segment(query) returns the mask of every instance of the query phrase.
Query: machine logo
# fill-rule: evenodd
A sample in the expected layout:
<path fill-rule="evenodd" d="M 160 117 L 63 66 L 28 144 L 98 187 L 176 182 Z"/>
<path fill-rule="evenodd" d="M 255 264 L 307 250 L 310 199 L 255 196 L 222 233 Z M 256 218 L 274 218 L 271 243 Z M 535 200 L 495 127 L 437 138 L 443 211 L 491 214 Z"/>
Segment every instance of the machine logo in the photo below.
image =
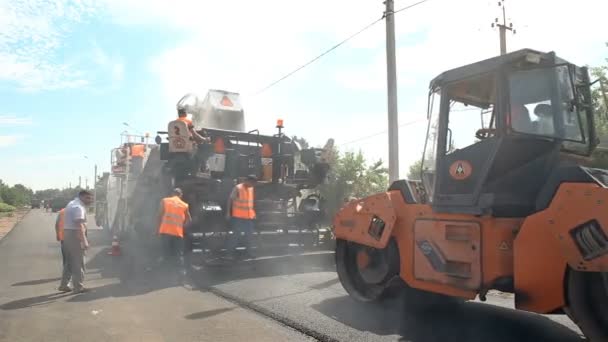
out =
<path fill-rule="evenodd" d="M 459 160 L 452 163 L 449 169 L 450 176 L 454 179 L 459 180 L 463 180 L 469 178 L 472 173 L 473 169 L 471 165 L 468 161 L 460 160 Z"/>

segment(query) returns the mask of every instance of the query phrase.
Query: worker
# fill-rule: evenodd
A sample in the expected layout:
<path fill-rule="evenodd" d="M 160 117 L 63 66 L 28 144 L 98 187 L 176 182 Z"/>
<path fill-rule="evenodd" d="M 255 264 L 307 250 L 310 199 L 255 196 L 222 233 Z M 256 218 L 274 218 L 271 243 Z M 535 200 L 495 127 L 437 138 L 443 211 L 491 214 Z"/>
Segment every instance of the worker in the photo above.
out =
<path fill-rule="evenodd" d="M 86 229 L 86 215 L 87 209 L 93 202 L 93 196 L 88 190 L 81 190 L 75 199 L 68 203 L 64 210 L 64 216 L 63 243 L 66 262 L 66 266 L 69 271 L 63 273 L 59 288 L 64 290 L 68 289 L 69 276 L 71 275 L 73 286 L 73 290 L 76 294 L 90 291 L 84 287 L 84 262 L 85 252 L 89 246 Z"/>
<path fill-rule="evenodd" d="M 187 125 L 190 135 L 194 141 L 198 144 L 208 143 L 212 140 L 208 137 L 204 137 L 199 134 L 195 129 L 192 121 L 187 117 L 187 113 L 185 109 L 180 107 L 178 110 L 178 120 L 183 122 Z M 196 150 L 193 156 L 193 167 L 197 175 L 201 170 L 206 168 L 206 163 L 203 163 L 206 159 L 203 152 Z"/>
<path fill-rule="evenodd" d="M 507 118 L 507 122 L 510 127 L 517 132 L 522 133 L 527 133 L 529 134 L 534 133 L 528 109 L 524 105 L 518 104 L 511 104 L 511 113 Z"/>
<path fill-rule="evenodd" d="M 245 233 L 245 240 L 244 244 L 246 248 L 246 256 L 250 258 L 254 258 L 251 248 L 251 237 L 255 229 L 255 223 L 256 215 L 254 205 L 255 197 L 255 193 L 254 189 L 258 178 L 254 175 L 248 175 L 244 182 L 235 186 L 230 195 L 228 200 L 226 212 L 226 218 L 228 219 L 233 232 L 232 236 L 228 240 L 228 244 L 227 249 L 230 254 L 229 258 L 234 258 L 239 236 Z"/>
<path fill-rule="evenodd" d="M 143 160 L 145 155 L 146 147 L 144 144 L 133 144 L 130 146 L 131 166 L 130 170 L 132 174 L 137 175 L 142 172 L 143 166 Z"/>
<path fill-rule="evenodd" d="M 183 267 L 183 249 L 184 227 L 191 222 L 191 218 L 188 204 L 183 201 L 183 191 L 179 188 L 175 188 L 172 192 L 172 196 L 168 197 L 162 199 L 158 216 L 159 226 L 158 233 L 162 240 L 165 261 L 169 261 L 179 267 Z"/>
<path fill-rule="evenodd" d="M 536 133 L 547 136 L 551 136 L 555 135 L 555 132 L 553 120 L 553 114 L 551 104 L 542 103 L 535 106 L 534 113 L 538 118 L 535 125 L 536 127 Z M 575 135 L 581 132 L 576 132 Z"/>
<path fill-rule="evenodd" d="M 112 166 L 112 172 L 115 173 L 124 173 L 125 171 L 126 164 L 127 158 L 127 147 L 126 143 L 121 146 L 121 147 L 116 149 L 113 151 L 114 155 L 114 163 Z"/>
<path fill-rule="evenodd" d="M 190 119 L 187 118 L 187 113 L 185 109 L 183 108 L 178 108 L 178 120 L 182 121 L 186 124 L 189 131 L 191 135 L 195 142 L 199 144 L 210 141 L 210 139 L 202 136 L 195 130 L 193 123 Z"/>
<path fill-rule="evenodd" d="M 60 242 L 62 258 L 62 267 L 63 269 L 62 274 L 62 278 L 68 279 L 68 283 L 71 278 L 71 272 L 67 262 L 66 253 L 63 241 L 64 239 L 65 214 L 65 208 L 60 210 L 57 216 L 55 224 L 56 240 Z M 70 292 L 72 289 L 67 285 L 65 286 L 61 286 L 57 289 L 62 292 Z"/>

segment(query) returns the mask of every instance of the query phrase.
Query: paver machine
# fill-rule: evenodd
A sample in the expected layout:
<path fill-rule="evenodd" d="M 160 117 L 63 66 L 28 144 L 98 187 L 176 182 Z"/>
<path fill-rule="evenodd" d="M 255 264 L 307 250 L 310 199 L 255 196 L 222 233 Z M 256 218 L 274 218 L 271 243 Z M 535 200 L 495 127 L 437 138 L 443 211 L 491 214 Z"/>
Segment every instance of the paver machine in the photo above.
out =
<path fill-rule="evenodd" d="M 255 189 L 256 230 L 255 245 L 259 248 L 295 245 L 314 247 L 328 246 L 333 237 L 329 228 L 320 226 L 324 215 L 323 201 L 314 189 L 325 180 L 329 167 L 325 159 L 326 150 L 331 150 L 331 139 L 327 148 L 303 149 L 294 141 L 284 134 L 282 119 L 277 122 L 277 133 L 273 135 L 263 135 L 257 130 L 246 131 L 244 111 L 237 93 L 220 90 L 210 90 L 204 99 L 189 93 L 178 102 L 177 107 L 185 109 L 200 134 L 210 140 L 204 143 L 195 143 L 184 121 L 176 120 L 168 123 L 168 131 L 159 133 L 156 140 L 160 147 L 160 159 L 166 161 L 161 182 L 166 196 L 173 187 L 180 187 L 184 192 L 184 200 L 189 203 L 193 223 L 187 228 L 188 236 L 187 240 L 188 251 L 202 252 L 205 257 L 222 256 L 226 240 L 233 233 L 226 219 L 225 210 L 229 195 L 236 184 L 249 175 L 256 175 L 259 181 Z"/>
<path fill-rule="evenodd" d="M 386 192 L 351 202 L 334 217 L 337 271 L 341 282 L 351 296 L 362 301 L 374 301 L 396 291 L 406 297 L 405 305 L 418 309 L 433 305 L 446 305 L 456 300 L 486 299 L 486 294 L 493 289 L 514 294 L 515 308 L 542 314 L 566 313 L 591 341 L 608 341 L 608 171 L 581 166 L 597 145 L 588 69 L 569 63 L 554 54 L 525 49 L 447 71 L 430 81 L 427 139 L 423 155 L 422 182 L 427 199 L 422 199 L 407 180 L 395 181 Z"/>
<path fill-rule="evenodd" d="M 96 212 L 95 218 L 97 225 L 104 227 L 107 231 L 120 240 L 126 239 L 135 233 L 148 232 L 157 226 L 157 208 L 161 198 L 158 187 L 162 165 L 163 164 L 159 157 L 158 145 L 148 142 L 148 136 L 136 135 L 123 132 L 120 136 L 120 145 L 112 149 L 110 158 L 111 164 L 111 170 L 103 175 L 96 184 L 97 191 Z M 138 147 L 143 150 L 140 155 L 134 155 L 133 150 Z M 143 234 L 139 237 L 151 238 L 150 234 Z"/>

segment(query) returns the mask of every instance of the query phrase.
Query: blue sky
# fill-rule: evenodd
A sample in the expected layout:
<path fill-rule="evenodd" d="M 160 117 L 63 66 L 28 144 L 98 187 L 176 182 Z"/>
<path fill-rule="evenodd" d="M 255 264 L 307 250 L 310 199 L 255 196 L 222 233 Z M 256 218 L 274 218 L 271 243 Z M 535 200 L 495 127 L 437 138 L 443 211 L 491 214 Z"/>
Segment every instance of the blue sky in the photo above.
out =
<path fill-rule="evenodd" d="M 0 179 L 11 184 L 23 183 L 36 189 L 74 185 L 80 176 L 92 180 L 94 163 L 102 171 L 109 170 L 109 150 L 119 144 L 124 121 L 139 131 L 154 133 L 174 117 L 176 100 L 189 91 L 204 95 L 209 87 L 241 92 L 248 128 L 271 134 L 276 118 L 284 118 L 288 134 L 303 136 L 316 145 L 323 145 L 328 138 L 334 138 L 342 150 L 362 150 L 369 158 L 386 160 L 386 123 L 384 21 L 314 64 L 259 95 L 255 92 L 383 14 L 382 1 L 360 0 L 307 1 L 247 0 L 222 1 L 100 0 L 0 0 Z M 497 34 L 489 25 L 499 11 L 495 1 L 475 0 L 462 1 L 432 0 L 396 16 L 398 65 L 401 174 L 405 176 L 409 164 L 420 158 L 425 130 L 424 121 L 428 81 L 442 70 L 495 55 L 498 49 Z M 597 65 L 608 55 L 604 43 L 608 38 L 587 24 L 602 21 L 608 6 L 599 1 L 581 0 L 576 5 L 539 0 L 525 6 L 523 0 L 508 0 L 509 16 L 518 30 L 517 34 L 509 37 L 509 48 L 533 47 L 542 50 L 552 50 L 575 63 Z M 413 3 L 407 0 L 396 0 L 396 9 Z"/>

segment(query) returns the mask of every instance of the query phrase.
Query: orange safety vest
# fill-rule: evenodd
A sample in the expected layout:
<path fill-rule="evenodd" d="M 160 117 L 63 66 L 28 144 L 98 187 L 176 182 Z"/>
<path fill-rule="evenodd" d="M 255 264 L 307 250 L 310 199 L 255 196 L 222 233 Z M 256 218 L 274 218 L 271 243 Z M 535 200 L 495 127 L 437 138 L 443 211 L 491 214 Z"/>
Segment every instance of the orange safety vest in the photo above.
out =
<path fill-rule="evenodd" d="M 141 144 L 136 144 L 131 146 L 131 156 L 134 157 L 142 157 L 143 159 L 145 152 L 145 146 Z"/>
<path fill-rule="evenodd" d="M 59 241 L 63 241 L 64 240 L 64 236 L 65 216 L 65 209 L 61 209 L 59 212 L 59 220 L 58 225 L 57 236 L 59 239 Z"/>
<path fill-rule="evenodd" d="M 237 193 L 237 198 L 233 199 L 232 204 L 232 217 L 251 220 L 256 218 L 256 214 L 254 208 L 254 187 L 245 187 L 243 183 L 236 185 Z"/>
<path fill-rule="evenodd" d="M 191 120 L 186 117 L 178 117 L 178 120 L 181 121 L 185 122 L 188 128 L 194 127 L 193 126 L 193 124 L 192 120 Z"/>
<path fill-rule="evenodd" d="M 164 198 L 162 201 L 164 212 L 159 229 L 159 233 L 183 238 L 183 226 L 186 219 L 186 213 L 189 205 L 176 196 L 172 197 Z"/>

